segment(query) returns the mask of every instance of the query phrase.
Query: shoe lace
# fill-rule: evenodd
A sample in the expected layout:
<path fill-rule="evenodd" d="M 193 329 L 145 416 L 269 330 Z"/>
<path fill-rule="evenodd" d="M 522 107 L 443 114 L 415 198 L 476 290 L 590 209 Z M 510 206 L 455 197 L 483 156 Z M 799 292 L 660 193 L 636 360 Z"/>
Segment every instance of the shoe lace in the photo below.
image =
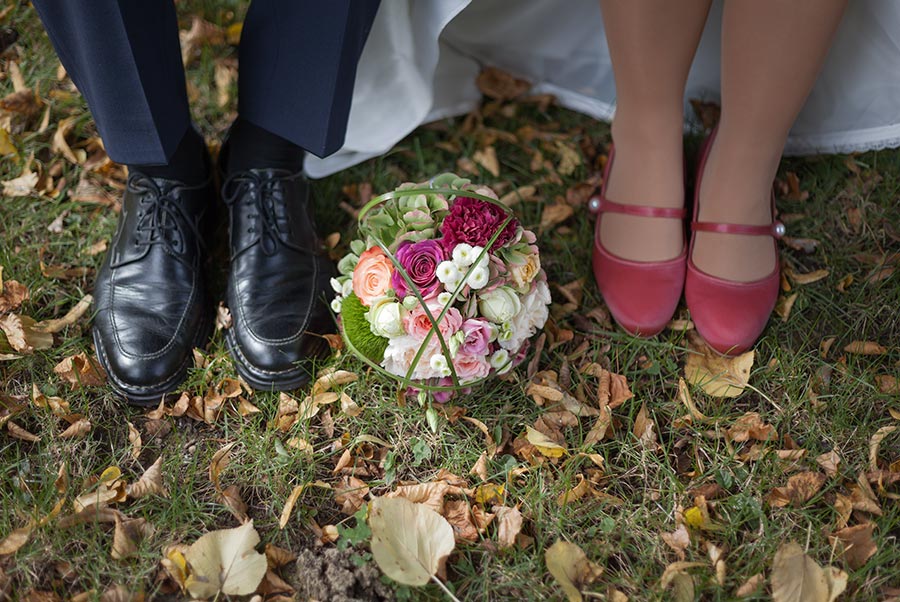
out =
<path fill-rule="evenodd" d="M 139 247 L 161 245 L 172 254 L 181 255 L 185 253 L 188 230 L 195 234 L 194 239 L 199 239 L 197 225 L 189 218 L 181 204 L 173 193 L 176 188 L 171 188 L 165 191 L 150 177 L 139 173 L 134 173 L 128 179 L 127 188 L 139 196 L 135 244 Z"/>
<path fill-rule="evenodd" d="M 252 171 L 235 173 L 227 179 L 223 186 L 223 200 L 229 207 L 240 200 L 251 207 L 246 216 L 252 223 L 245 228 L 248 234 L 257 235 L 264 253 L 270 256 L 277 251 L 279 241 L 283 240 L 281 235 L 289 235 L 288 229 L 283 226 L 285 220 L 279 219 L 280 195 L 276 194 L 279 183 L 278 179 L 264 176 Z"/>

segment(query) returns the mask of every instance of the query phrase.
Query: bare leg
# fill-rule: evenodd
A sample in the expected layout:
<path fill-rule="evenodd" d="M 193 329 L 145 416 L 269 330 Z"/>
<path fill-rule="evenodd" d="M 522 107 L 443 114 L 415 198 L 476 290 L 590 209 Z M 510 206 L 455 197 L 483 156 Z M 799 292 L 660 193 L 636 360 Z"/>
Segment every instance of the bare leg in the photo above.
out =
<path fill-rule="evenodd" d="M 723 20 L 722 83 L 722 118 L 702 178 L 699 219 L 703 221 L 763 225 L 771 222 L 771 189 L 788 133 L 812 88 L 846 4 L 846 0 L 729 0 L 725 5 Z M 775 251 L 771 238 L 702 232 L 697 234 L 693 255 L 694 264 L 705 273 L 730 280 L 748 282 L 763 278 L 771 273 L 775 265 Z"/>
<path fill-rule="evenodd" d="M 683 99 L 686 80 L 707 16 L 711 0 L 600 0 L 616 84 L 617 106 L 611 132 L 617 149 L 607 188 L 608 199 L 619 203 L 681 208 L 684 202 L 683 165 Z M 648 218 L 606 213 L 601 222 L 600 235 L 603 245 L 614 255 L 635 261 L 657 261 L 674 258 L 683 250 L 682 224 L 676 219 Z"/>

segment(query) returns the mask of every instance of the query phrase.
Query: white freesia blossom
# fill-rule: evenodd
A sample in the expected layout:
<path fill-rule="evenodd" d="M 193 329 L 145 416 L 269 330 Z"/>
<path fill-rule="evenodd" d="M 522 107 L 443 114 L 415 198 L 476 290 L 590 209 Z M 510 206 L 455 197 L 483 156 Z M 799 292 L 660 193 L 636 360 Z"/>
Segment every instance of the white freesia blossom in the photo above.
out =
<path fill-rule="evenodd" d="M 451 302 L 452 298 L 452 294 L 446 291 L 438 294 L 437 299 L 438 303 L 443 307 L 447 306 Z"/>
<path fill-rule="evenodd" d="M 479 266 L 473 269 L 465 282 L 474 290 L 479 290 L 488 284 L 490 272 L 488 268 Z"/>
<path fill-rule="evenodd" d="M 498 342 L 503 348 L 514 352 L 518 351 L 526 340 L 534 335 L 536 331 L 544 326 L 549 314 L 548 306 L 551 300 L 549 288 L 546 281 L 536 281 L 531 289 L 521 300 L 521 311 L 512 318 L 508 323 L 504 323 Z M 508 336 L 502 331 L 508 331 Z"/>
<path fill-rule="evenodd" d="M 466 268 L 473 263 L 474 260 L 477 255 L 473 253 L 473 247 L 466 243 L 460 243 L 453 248 L 452 255 L 452 259 L 459 269 Z"/>
<path fill-rule="evenodd" d="M 343 290 L 343 286 L 341 282 L 336 278 L 332 277 L 330 280 L 330 284 L 332 288 L 336 294 L 342 294 Z"/>
<path fill-rule="evenodd" d="M 503 374 L 509 371 L 512 366 L 509 353 L 506 349 L 500 349 L 491 355 L 489 362 L 492 368 L 498 370 L 498 374 Z"/>
<path fill-rule="evenodd" d="M 442 377 L 446 377 L 450 376 L 451 372 L 447 359 L 442 355 L 438 353 L 431 356 L 429 363 L 431 368 Z"/>
<path fill-rule="evenodd" d="M 522 306 L 518 295 L 512 288 L 505 286 L 501 286 L 480 296 L 479 304 L 479 308 L 482 315 L 489 320 L 497 324 L 501 324 L 511 321 L 520 311 Z"/>
<path fill-rule="evenodd" d="M 331 302 L 331 308 L 333 312 L 337 314 L 341 312 L 343 298 L 337 295 Z"/>
<path fill-rule="evenodd" d="M 446 285 L 449 281 L 458 280 L 460 276 L 460 272 L 456 264 L 452 261 L 443 261 L 437 265 L 435 274 L 440 282 Z"/>
<path fill-rule="evenodd" d="M 399 336 L 405 334 L 402 317 L 403 311 L 402 306 L 397 302 L 388 297 L 381 297 L 376 299 L 372 302 L 366 315 L 366 317 L 370 324 L 370 329 L 373 334 L 388 338 Z"/>

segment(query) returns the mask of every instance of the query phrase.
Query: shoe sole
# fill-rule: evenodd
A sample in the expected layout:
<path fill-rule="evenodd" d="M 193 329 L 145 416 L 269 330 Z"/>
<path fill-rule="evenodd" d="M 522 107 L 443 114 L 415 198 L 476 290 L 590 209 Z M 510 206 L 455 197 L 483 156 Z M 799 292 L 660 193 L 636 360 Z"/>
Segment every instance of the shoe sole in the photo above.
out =
<path fill-rule="evenodd" d="M 289 374 L 283 378 L 274 377 L 270 378 L 261 377 L 254 373 L 253 370 L 260 370 L 248 362 L 241 352 L 240 347 L 234 338 L 230 328 L 226 333 L 226 342 L 236 370 L 241 378 L 255 390 L 262 391 L 287 391 L 299 388 L 310 382 L 312 375 L 300 367 L 297 374 Z"/>
<path fill-rule="evenodd" d="M 92 337 L 94 342 L 97 358 L 107 375 L 109 384 L 113 391 L 125 400 L 129 405 L 141 407 L 153 407 L 177 392 L 177 388 L 186 378 L 193 358 L 190 354 L 175 373 L 167 379 L 154 387 L 140 386 L 140 391 L 135 390 L 136 385 L 131 385 L 117 379 L 110 367 L 106 357 L 105 349 L 96 330 L 92 328 Z M 197 335 L 192 342 L 192 348 L 203 348 L 205 344 L 211 337 L 214 324 L 211 317 L 207 317 L 197 330 Z"/>

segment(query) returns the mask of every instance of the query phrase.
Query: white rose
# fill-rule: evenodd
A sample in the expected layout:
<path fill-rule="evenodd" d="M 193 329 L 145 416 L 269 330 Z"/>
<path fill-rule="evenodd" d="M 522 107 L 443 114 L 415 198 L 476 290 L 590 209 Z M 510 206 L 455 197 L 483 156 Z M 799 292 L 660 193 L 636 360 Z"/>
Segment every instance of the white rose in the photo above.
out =
<path fill-rule="evenodd" d="M 369 322 L 371 331 L 378 336 L 389 338 L 405 334 L 402 318 L 402 308 L 400 304 L 387 297 L 380 297 L 372 302 L 366 315 Z"/>
<path fill-rule="evenodd" d="M 540 260 L 538 254 L 528 254 L 525 263 L 518 265 L 510 265 L 510 271 L 511 275 L 517 286 L 521 289 L 526 290 L 528 285 L 532 282 L 539 272 L 541 268 Z"/>
<path fill-rule="evenodd" d="M 486 293 L 480 296 L 479 305 L 480 312 L 484 317 L 493 322 L 498 324 L 502 324 L 511 320 L 520 312 L 522 306 L 517 293 L 512 288 L 505 286 L 501 286 L 494 290 Z"/>
<path fill-rule="evenodd" d="M 549 288 L 546 281 L 534 282 L 530 291 L 522 299 L 522 311 L 513 318 L 508 324 L 502 326 L 509 334 L 498 339 L 500 346 L 513 352 L 518 351 L 527 339 L 534 335 L 536 331 L 544 326 L 549 315 L 548 305 L 551 299 Z"/>
<path fill-rule="evenodd" d="M 479 290 L 488 284 L 490 273 L 488 267 L 480 267 L 473 268 L 466 281 L 467 283 L 473 290 Z"/>
<path fill-rule="evenodd" d="M 452 259 L 458 268 L 466 268 L 472 264 L 477 255 L 473 254 L 473 247 L 466 243 L 460 243 L 453 248 L 452 255 Z"/>
<path fill-rule="evenodd" d="M 443 284 L 447 285 L 448 282 L 459 279 L 460 273 L 456 264 L 452 261 L 443 261 L 437 265 L 435 274 L 438 280 Z"/>

